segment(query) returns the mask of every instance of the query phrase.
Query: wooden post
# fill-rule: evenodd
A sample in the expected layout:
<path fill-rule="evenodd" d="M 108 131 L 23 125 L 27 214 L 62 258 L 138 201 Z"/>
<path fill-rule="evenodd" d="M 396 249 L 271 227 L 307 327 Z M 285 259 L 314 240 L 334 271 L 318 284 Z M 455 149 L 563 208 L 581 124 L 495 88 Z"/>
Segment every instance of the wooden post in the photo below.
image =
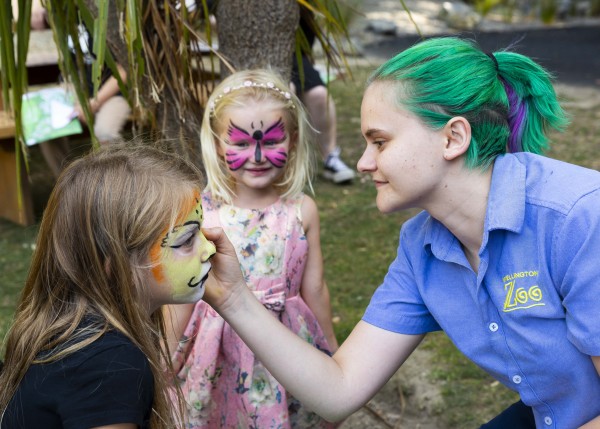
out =
<path fill-rule="evenodd" d="M 22 225 L 28 226 L 34 223 L 33 206 L 28 177 L 26 171 L 24 162 L 21 156 L 20 175 L 21 183 L 20 190 L 17 184 L 17 161 L 14 137 L 14 122 L 6 111 L 0 109 L 0 216 Z M 20 208 L 18 199 L 19 191 L 22 197 L 22 202 Z"/>

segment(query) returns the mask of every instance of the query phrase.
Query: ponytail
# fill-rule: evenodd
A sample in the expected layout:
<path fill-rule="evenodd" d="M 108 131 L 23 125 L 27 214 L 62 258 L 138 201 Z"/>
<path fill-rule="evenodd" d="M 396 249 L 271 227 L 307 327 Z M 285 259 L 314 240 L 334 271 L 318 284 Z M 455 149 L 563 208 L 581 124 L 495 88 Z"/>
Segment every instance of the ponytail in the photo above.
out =
<path fill-rule="evenodd" d="M 548 148 L 547 133 L 552 129 L 562 131 L 569 122 L 557 99 L 554 89 L 551 82 L 552 75 L 528 57 L 512 52 L 505 51 L 494 54 L 499 64 L 499 73 L 509 100 L 508 122 L 510 131 L 508 146 L 508 152 L 523 152 L 541 153 Z"/>

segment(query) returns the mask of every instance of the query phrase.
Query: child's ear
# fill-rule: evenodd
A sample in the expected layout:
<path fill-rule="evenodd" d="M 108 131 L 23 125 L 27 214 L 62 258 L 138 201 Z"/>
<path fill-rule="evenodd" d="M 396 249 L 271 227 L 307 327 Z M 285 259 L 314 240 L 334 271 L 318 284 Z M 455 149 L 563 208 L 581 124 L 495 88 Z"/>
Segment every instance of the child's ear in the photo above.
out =
<path fill-rule="evenodd" d="M 466 153 L 469 147 L 471 140 L 471 129 L 469 121 L 463 117 L 457 116 L 459 117 L 454 117 L 449 120 L 443 129 L 446 140 L 444 148 L 444 158 L 449 161 L 457 158 Z"/>

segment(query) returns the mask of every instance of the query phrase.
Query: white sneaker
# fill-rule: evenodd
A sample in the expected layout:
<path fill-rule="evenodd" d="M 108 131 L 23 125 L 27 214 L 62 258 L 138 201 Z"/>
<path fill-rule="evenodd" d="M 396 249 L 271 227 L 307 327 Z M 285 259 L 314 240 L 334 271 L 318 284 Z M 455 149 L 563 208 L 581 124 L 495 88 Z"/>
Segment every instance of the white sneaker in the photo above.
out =
<path fill-rule="evenodd" d="M 341 149 L 338 147 L 328 156 L 324 163 L 323 176 L 334 183 L 339 184 L 348 182 L 354 179 L 356 173 L 341 160 L 340 155 Z"/>

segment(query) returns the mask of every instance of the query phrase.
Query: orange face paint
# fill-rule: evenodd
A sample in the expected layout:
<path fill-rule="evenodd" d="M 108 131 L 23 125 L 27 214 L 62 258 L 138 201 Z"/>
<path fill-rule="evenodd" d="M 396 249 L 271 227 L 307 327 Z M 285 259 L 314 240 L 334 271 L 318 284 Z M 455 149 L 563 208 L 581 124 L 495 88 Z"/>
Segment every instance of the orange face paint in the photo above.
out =
<path fill-rule="evenodd" d="M 205 238 L 200 229 L 203 221 L 203 213 L 199 193 L 195 193 L 190 202 L 185 204 L 181 211 L 181 215 L 177 218 L 175 225 L 170 231 L 166 230 L 152 247 L 149 254 L 153 267 L 151 271 L 154 278 L 159 286 L 169 288 L 172 302 L 194 302 L 200 299 L 204 291 L 203 284 L 210 269 L 210 264 L 208 260 L 215 252 L 215 246 Z"/>

